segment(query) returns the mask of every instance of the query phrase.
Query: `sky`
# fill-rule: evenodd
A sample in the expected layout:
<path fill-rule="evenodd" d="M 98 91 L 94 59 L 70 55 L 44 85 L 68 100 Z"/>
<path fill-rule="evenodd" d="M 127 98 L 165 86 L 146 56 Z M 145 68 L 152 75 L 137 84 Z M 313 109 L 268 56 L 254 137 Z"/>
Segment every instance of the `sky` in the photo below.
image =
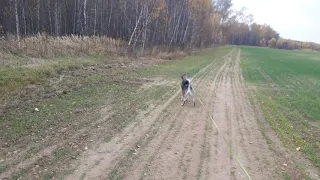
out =
<path fill-rule="evenodd" d="M 310 41 L 320 43 L 320 0 L 233 0 L 234 9 L 239 10 L 243 7 L 247 7 L 247 13 L 254 15 L 254 22 L 261 24 L 268 24 L 279 33 L 281 37 L 288 39 L 303 41 Z"/>

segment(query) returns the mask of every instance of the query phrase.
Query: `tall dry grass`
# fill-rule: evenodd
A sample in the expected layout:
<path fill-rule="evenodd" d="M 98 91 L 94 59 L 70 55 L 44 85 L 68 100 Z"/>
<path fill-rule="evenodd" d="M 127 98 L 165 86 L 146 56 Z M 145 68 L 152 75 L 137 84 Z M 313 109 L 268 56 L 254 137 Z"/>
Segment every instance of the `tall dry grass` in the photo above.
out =
<path fill-rule="evenodd" d="M 129 55 L 137 57 L 151 57 L 166 60 L 173 60 L 182 59 L 188 55 L 188 52 L 190 52 L 190 49 L 183 49 L 183 50 L 179 47 L 171 48 L 173 47 L 165 46 L 152 46 L 144 49 L 138 48 L 137 48 L 132 51 L 133 52 L 127 55 Z"/>
<path fill-rule="evenodd" d="M 14 38 L 0 39 L 0 56 L 9 53 L 21 56 L 25 56 L 39 58 L 37 57 L 47 58 L 59 56 L 74 56 L 86 54 L 87 55 L 121 54 L 124 54 L 126 51 L 125 44 L 123 41 L 103 36 L 102 37 L 94 36 L 79 36 L 75 35 L 67 36 L 58 36 L 60 37 L 47 36 L 42 34 L 38 34 L 37 36 L 22 38 L 19 42 Z"/>

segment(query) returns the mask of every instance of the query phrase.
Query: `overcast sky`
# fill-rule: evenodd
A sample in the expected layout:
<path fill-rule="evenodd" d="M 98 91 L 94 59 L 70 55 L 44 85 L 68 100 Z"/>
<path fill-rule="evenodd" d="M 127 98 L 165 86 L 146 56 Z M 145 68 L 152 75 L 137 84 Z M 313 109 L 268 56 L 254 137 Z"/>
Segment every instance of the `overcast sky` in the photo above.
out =
<path fill-rule="evenodd" d="M 251 13 L 254 17 L 254 22 L 261 24 L 267 24 L 269 25 L 278 32 L 279 32 L 281 37 L 291 39 L 303 41 L 311 41 L 315 42 L 320 43 L 320 0 L 233 0 L 234 9 L 239 10 L 244 6 L 248 8 L 248 13 Z"/>

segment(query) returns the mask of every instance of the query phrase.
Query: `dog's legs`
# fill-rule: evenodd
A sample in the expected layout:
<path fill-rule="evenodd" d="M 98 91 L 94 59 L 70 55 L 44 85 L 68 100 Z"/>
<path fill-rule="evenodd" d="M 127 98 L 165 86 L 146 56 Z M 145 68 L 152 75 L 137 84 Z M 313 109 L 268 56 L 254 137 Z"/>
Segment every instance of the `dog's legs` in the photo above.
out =
<path fill-rule="evenodd" d="M 195 100 L 194 95 L 194 91 L 192 87 L 193 86 L 190 86 L 191 92 L 192 93 L 190 93 L 193 99 L 193 104 L 195 108 Z"/>
<path fill-rule="evenodd" d="M 194 107 L 195 107 L 195 100 L 193 95 L 192 95 Z"/>
<path fill-rule="evenodd" d="M 182 105 L 183 107 L 186 101 L 186 99 L 183 99 Z"/>
<path fill-rule="evenodd" d="M 195 100 L 193 92 L 190 92 L 190 96 L 192 96 L 192 99 L 194 107 L 195 107 Z"/>
<path fill-rule="evenodd" d="M 192 93 L 194 93 L 192 88 L 191 86 L 188 92 L 188 95 L 192 96 L 193 104 L 195 108 L 195 101 L 194 94 Z"/>
<path fill-rule="evenodd" d="M 185 103 L 187 98 L 186 97 L 186 93 L 184 92 L 182 92 L 182 99 L 183 103 L 182 101 L 182 107 Z"/>

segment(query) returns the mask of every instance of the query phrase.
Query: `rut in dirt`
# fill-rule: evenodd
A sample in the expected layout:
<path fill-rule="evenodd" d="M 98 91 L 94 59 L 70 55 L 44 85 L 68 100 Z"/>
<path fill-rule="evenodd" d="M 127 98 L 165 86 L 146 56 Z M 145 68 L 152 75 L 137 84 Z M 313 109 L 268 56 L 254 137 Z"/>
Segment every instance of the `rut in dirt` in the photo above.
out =
<path fill-rule="evenodd" d="M 163 105 L 154 107 L 148 111 L 148 115 L 142 118 L 139 124 L 133 124 L 109 142 L 97 144 L 96 147 L 82 155 L 79 162 L 79 167 L 75 173 L 70 175 L 67 179 L 249 179 L 246 175 L 232 154 L 223 138 L 225 138 L 238 156 L 243 165 L 249 173 L 252 179 L 277 179 L 277 174 L 274 165 L 274 155 L 268 150 L 268 145 L 262 136 L 257 124 L 255 114 L 246 96 L 244 84 L 240 68 L 240 49 L 233 48 L 221 61 L 215 61 L 198 73 L 193 82 L 197 95 L 202 99 L 204 107 L 198 101 L 195 109 L 191 101 L 182 107 L 177 96 L 181 94 L 179 90 Z M 219 133 L 208 116 L 212 115 L 220 130 Z"/>

